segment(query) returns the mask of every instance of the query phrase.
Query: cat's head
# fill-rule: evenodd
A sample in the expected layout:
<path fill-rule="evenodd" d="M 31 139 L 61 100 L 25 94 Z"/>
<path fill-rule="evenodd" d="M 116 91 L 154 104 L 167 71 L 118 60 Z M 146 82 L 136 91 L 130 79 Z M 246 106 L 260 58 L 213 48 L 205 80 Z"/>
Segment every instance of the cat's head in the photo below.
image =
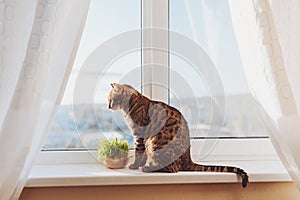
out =
<path fill-rule="evenodd" d="M 126 108 L 129 104 L 130 97 L 135 94 L 138 95 L 139 93 L 132 87 L 128 85 L 123 85 L 115 83 L 112 83 L 111 85 L 112 89 L 109 94 L 108 99 L 108 108 L 113 110 L 117 110 Z"/>

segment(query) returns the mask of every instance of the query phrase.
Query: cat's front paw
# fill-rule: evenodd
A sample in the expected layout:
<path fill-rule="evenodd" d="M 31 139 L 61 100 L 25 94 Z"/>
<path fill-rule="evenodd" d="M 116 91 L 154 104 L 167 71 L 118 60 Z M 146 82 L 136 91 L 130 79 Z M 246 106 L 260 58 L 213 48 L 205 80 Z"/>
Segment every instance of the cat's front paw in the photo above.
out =
<path fill-rule="evenodd" d="M 134 170 L 138 169 L 139 167 L 139 165 L 134 163 L 130 165 L 129 164 L 129 169 Z"/>

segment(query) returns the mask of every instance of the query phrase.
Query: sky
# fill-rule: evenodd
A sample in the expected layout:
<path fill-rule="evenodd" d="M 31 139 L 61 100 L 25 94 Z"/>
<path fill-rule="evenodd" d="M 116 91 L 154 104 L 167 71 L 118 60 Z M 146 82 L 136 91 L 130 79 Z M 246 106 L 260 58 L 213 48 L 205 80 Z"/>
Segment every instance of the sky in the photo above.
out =
<path fill-rule="evenodd" d="M 208 54 L 214 63 L 221 76 L 224 86 L 226 94 L 234 94 L 249 93 L 248 89 L 231 22 L 227 1 L 213 0 L 170 0 L 170 29 L 185 35 L 199 44 Z M 81 41 L 75 60 L 74 65 L 62 103 L 63 104 L 71 104 L 73 101 L 73 94 L 78 73 L 80 69 L 93 51 L 104 42 L 114 36 L 124 32 L 139 29 L 141 25 L 141 10 L 140 0 L 91 0 L 89 12 Z M 99 81 L 99 74 L 91 72 L 85 72 L 86 81 L 97 79 L 99 85 L 96 90 L 94 102 L 89 102 L 91 99 L 85 99 L 85 94 L 81 95 L 79 102 L 84 103 L 102 103 L 106 102 L 110 82 L 118 82 L 123 75 L 128 73 L 133 70 L 137 77 L 140 73 L 138 72 L 140 63 L 141 55 L 140 52 L 135 52 L 122 57 L 112 64 L 108 73 Z M 170 64 L 172 69 L 186 77 L 187 82 L 194 87 L 196 92 L 199 96 L 207 94 L 204 82 L 205 77 L 196 76 L 191 66 L 176 56 L 170 55 Z M 180 82 L 173 79 L 171 73 L 171 86 L 180 90 Z M 134 81 L 140 81 L 139 76 Z"/>

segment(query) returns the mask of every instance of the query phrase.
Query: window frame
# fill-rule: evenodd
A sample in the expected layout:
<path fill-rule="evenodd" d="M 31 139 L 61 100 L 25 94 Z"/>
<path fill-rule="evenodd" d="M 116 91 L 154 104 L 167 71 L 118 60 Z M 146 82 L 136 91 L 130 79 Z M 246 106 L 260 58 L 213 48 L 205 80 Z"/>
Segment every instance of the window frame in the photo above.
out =
<path fill-rule="evenodd" d="M 169 0 L 151 0 L 145 1 L 141 0 L 141 29 L 142 39 L 141 66 L 157 64 L 165 66 L 169 66 L 170 59 L 169 52 L 165 55 L 162 56 L 156 53 L 154 49 L 148 49 L 149 44 L 157 47 L 154 40 L 155 35 L 150 35 L 142 30 L 145 29 L 155 27 L 169 30 Z M 240 160 L 248 160 L 279 159 L 271 143 L 269 138 L 261 137 L 263 138 L 241 138 L 237 139 L 233 138 L 223 139 L 216 139 L 216 146 L 227 147 L 226 149 L 222 148 L 215 148 L 214 153 L 203 158 L 197 158 L 196 161 L 215 160 Z M 142 68 L 142 93 L 150 98 L 163 101 L 169 103 L 169 88 L 165 89 L 160 89 L 157 85 L 147 84 L 154 82 L 170 86 L 169 81 L 169 68 L 161 68 L 161 70 L 154 70 L 152 67 Z M 36 165 L 61 164 L 97 163 L 96 159 L 91 156 L 90 152 L 86 151 L 41 151 L 38 156 L 36 161 Z M 158 48 L 169 49 L 169 34 L 162 35 L 166 42 L 159 44 Z M 192 154 L 195 155 L 200 150 L 196 148 L 192 148 Z M 194 143 L 201 144 L 207 139 L 197 139 L 198 140 Z M 241 143 L 237 143 L 238 140 L 244 141 Z M 147 51 L 142 50 L 147 48 Z M 245 142 L 246 139 L 249 143 Z M 229 152 L 235 152 L 233 154 Z"/>
<path fill-rule="evenodd" d="M 157 85 L 169 86 L 169 52 L 158 51 L 155 49 L 165 49 L 169 50 L 169 36 L 168 31 L 159 32 L 155 31 L 159 29 L 164 30 L 169 30 L 169 0 L 150 0 L 148 1 L 141 1 L 142 7 L 142 21 L 141 25 L 142 37 L 142 57 L 141 61 L 142 71 L 142 80 L 143 94 L 149 97 L 149 98 L 166 102 L 169 102 L 169 90 L 162 88 Z M 154 69 L 153 65 L 163 66 L 167 66 L 167 68 L 165 67 L 156 68 Z M 154 28 L 154 31 L 150 30 Z M 153 84 L 154 81 L 157 84 Z"/>
<path fill-rule="evenodd" d="M 253 161 L 280 160 L 269 138 L 238 138 L 234 139 L 230 138 L 231 139 L 218 139 L 215 145 L 212 149 L 209 154 L 205 155 L 199 156 L 199 152 L 201 152 L 201 148 L 208 139 L 192 139 L 191 153 L 193 161 L 198 162 L 213 162 L 232 161 Z M 97 164 L 98 160 L 93 156 L 96 150 L 85 151 L 85 150 L 62 150 L 58 151 L 41 151 L 37 157 L 35 165 L 49 165 L 72 164 Z M 131 158 L 134 154 L 134 150 L 130 150 L 129 155 Z"/>

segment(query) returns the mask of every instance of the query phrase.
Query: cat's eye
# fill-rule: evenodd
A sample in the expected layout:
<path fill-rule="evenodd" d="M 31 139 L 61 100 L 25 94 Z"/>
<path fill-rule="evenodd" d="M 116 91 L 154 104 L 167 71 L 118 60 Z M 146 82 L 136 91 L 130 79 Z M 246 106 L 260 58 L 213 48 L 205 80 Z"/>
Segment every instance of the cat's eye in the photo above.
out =
<path fill-rule="evenodd" d="M 115 87 L 114 90 L 116 92 L 120 92 L 121 89 L 119 87 Z"/>
<path fill-rule="evenodd" d="M 120 86 L 116 84 L 111 84 L 111 86 L 112 86 L 114 91 L 118 93 L 121 91 L 121 86 Z"/>

